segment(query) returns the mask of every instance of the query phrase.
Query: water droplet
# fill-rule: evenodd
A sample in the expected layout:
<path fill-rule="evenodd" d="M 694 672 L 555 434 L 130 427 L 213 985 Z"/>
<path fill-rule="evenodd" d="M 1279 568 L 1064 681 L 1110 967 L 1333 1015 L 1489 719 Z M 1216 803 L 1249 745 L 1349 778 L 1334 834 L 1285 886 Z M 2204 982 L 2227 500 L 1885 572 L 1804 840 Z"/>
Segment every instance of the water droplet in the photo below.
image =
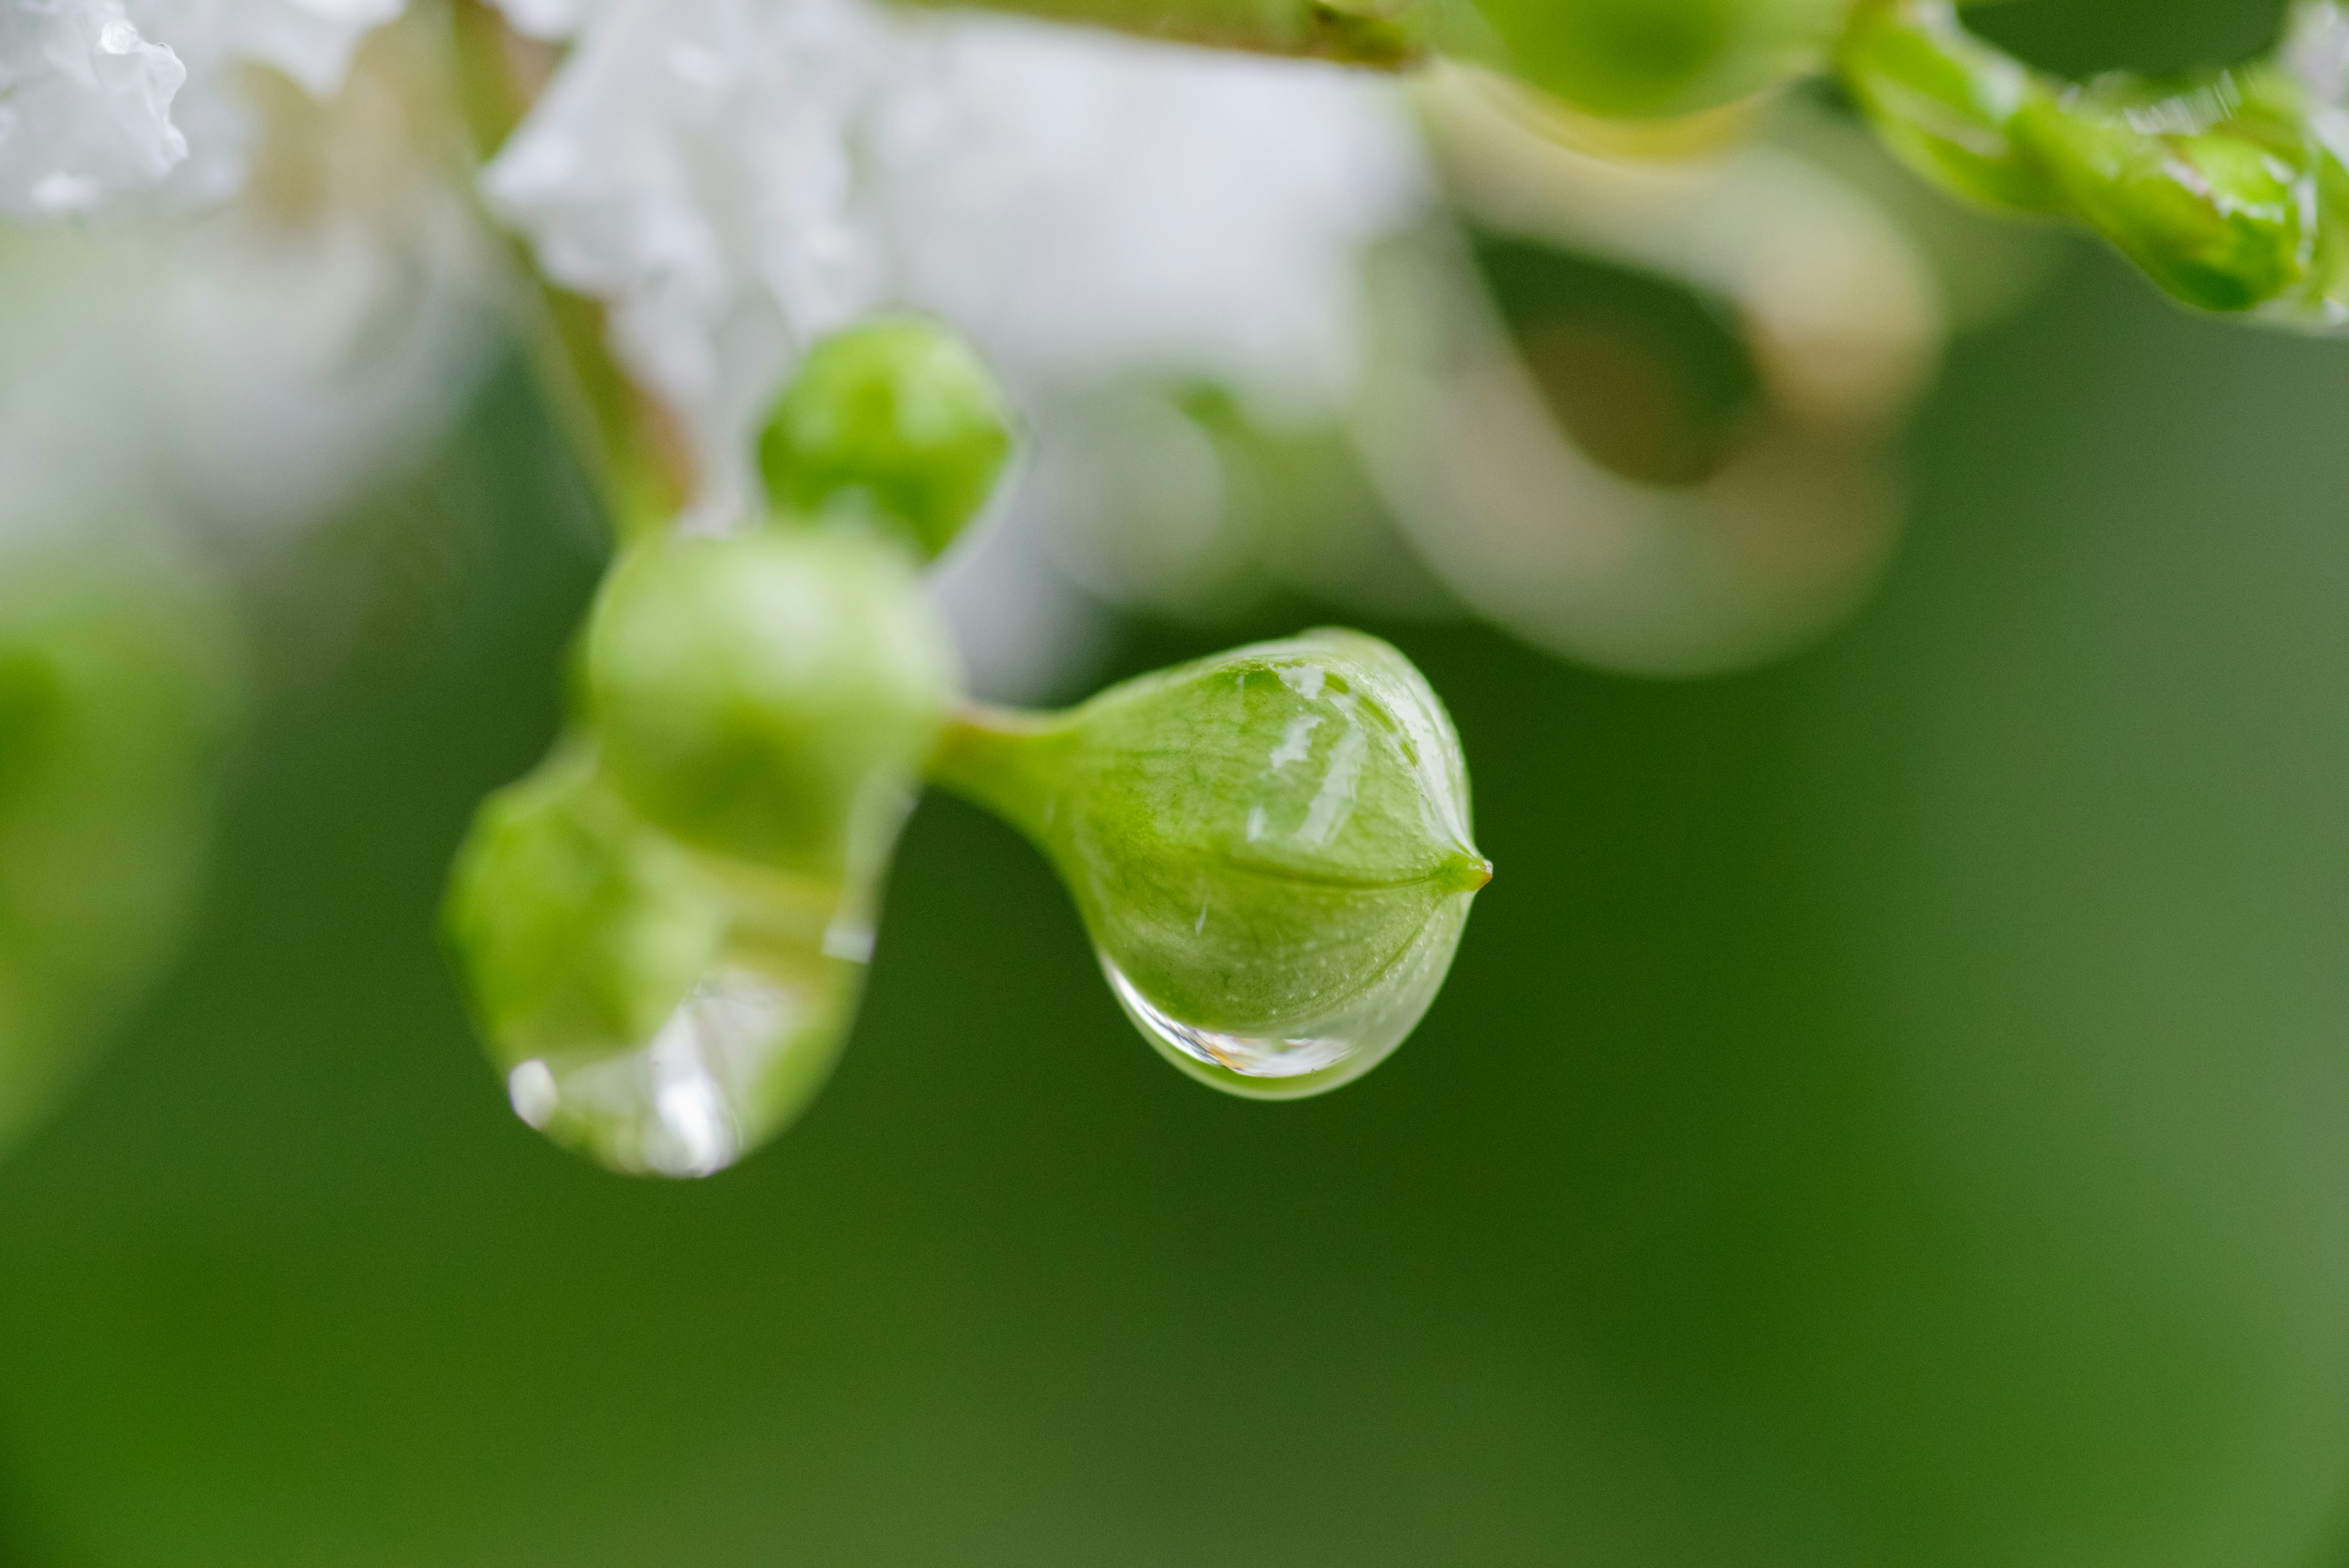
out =
<path fill-rule="evenodd" d="M 743 968 L 721 968 L 704 979 L 644 1044 L 615 1054 L 548 1054 L 518 1063 L 506 1076 L 509 1097 L 518 1116 L 550 1137 L 624 1173 L 698 1179 L 722 1170 L 779 1132 L 806 1102 L 827 1072 L 841 1043 L 843 991 L 854 991 L 853 968 L 834 964 L 793 984 Z"/>
<path fill-rule="evenodd" d="M 1252 1078 L 1293 1080 L 1341 1065 L 1357 1049 L 1355 1043 L 1340 1038 L 1257 1038 L 1195 1027 L 1174 1019 L 1145 999 L 1112 961 L 1102 958 L 1102 967 L 1115 994 L 1128 1014 L 1145 1033 L 1197 1062 Z"/>
<path fill-rule="evenodd" d="M 1123 1009 L 1141 1032 L 1169 1061 L 1217 1087 L 1252 1098 L 1292 1098 L 1319 1094 L 1350 1082 L 1378 1065 L 1413 1033 L 1439 992 L 1459 942 L 1472 899 L 1466 890 L 1441 901 L 1407 943 L 1346 1000 L 1314 1014 L 1282 1020 L 1275 1027 L 1260 1031 L 1214 1028 L 1185 1020 L 1143 991 L 1108 952 L 1096 950 L 1105 975 Z M 1299 950 L 1291 961 L 1310 963 L 1311 954 Z"/>

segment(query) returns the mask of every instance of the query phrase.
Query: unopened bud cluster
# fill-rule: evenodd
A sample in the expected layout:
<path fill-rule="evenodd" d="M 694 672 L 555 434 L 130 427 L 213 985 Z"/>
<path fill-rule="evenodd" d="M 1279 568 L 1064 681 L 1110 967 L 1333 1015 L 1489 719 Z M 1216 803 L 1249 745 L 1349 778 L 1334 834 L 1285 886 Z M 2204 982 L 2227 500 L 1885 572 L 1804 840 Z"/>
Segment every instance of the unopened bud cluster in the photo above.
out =
<path fill-rule="evenodd" d="M 1009 421 L 991 379 L 966 346 L 929 322 L 891 318 L 853 330 L 814 349 L 763 436 L 761 457 L 777 505 L 763 525 L 725 539 L 656 536 L 626 552 L 602 586 L 581 640 L 572 727 L 543 767 L 486 803 L 455 868 L 445 923 L 517 1114 L 557 1139 L 622 1170 L 694 1176 L 721 1168 L 788 1123 L 824 1079 L 852 1022 L 891 849 L 926 774 L 986 804 L 1034 838 L 1071 888 L 1118 996 L 1144 1033 L 1190 1072 L 1235 1092 L 1282 1097 L 1333 1087 L 1376 1064 L 1416 1025 L 1448 971 L 1472 895 L 1490 871 L 1471 843 L 1462 751 L 1439 701 L 1402 654 L 1374 639 L 1340 631 L 1257 646 L 1120 686 L 1064 715 L 1010 713 L 971 707 L 916 570 L 982 509 L 1009 454 Z"/>
<path fill-rule="evenodd" d="M 787 1125 L 823 1083 L 854 1012 L 887 859 L 960 685 L 949 642 L 918 580 L 919 556 L 943 545 L 986 499 L 1009 438 L 988 383 L 958 341 L 928 324 L 887 322 L 822 344 L 782 400 L 783 502 L 759 526 L 726 538 L 656 535 L 624 552 L 599 591 L 580 643 L 571 731 L 541 770 L 487 802 L 455 868 L 446 923 L 481 1027 L 519 1114 L 554 1137 L 622 1170 L 694 1176 L 721 1168 Z M 886 503 L 908 495 L 929 503 L 911 520 Z M 950 379 L 948 415 L 937 417 L 937 379 Z"/>
<path fill-rule="evenodd" d="M 2339 26 L 2340 13 L 2329 1 L 2298 6 L 2293 34 L 2274 58 L 2176 82 L 2149 82 L 2117 74 L 2075 85 L 2035 73 L 1966 32 L 1949 0 L 1870 0 L 1861 7 L 1839 51 L 1841 76 L 1888 143 L 1910 164 L 1959 194 L 2011 210 L 2071 216 L 2103 236 L 2177 299 L 2206 310 L 2260 313 L 2294 325 L 2333 327 L 2349 321 L 2349 165 L 2344 165 L 2339 107 L 2294 68 L 2295 39 L 2313 27 Z"/>
<path fill-rule="evenodd" d="M 1723 109 L 1830 68 L 1894 152 L 1950 191 L 2000 209 L 2071 218 L 2106 239 L 2174 297 L 2195 307 L 2325 329 L 2349 325 L 2349 136 L 2338 63 L 2349 17 L 2340 0 L 2293 0 L 2283 42 L 2271 57 L 2174 80 L 2151 81 L 2116 73 L 2075 84 L 2031 68 L 1968 31 L 1956 0 L 1476 0 L 1473 8 L 1453 8 L 1445 47 L 1516 75 L 1583 114 L 1610 120 L 1641 120 Z"/>

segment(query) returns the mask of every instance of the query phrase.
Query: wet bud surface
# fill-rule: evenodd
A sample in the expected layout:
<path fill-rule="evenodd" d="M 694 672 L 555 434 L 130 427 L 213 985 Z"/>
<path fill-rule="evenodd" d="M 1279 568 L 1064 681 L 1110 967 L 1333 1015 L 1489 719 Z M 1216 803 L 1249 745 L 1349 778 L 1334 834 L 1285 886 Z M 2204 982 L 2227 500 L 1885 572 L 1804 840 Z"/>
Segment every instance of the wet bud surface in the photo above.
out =
<path fill-rule="evenodd" d="M 1336 1086 L 1376 1064 L 1415 1026 L 1447 972 L 1474 893 L 1491 874 L 1471 840 L 1467 782 L 1457 739 L 1434 693 L 1398 651 L 1359 633 L 1324 632 L 1243 649 L 1126 683 L 1061 716 L 962 728 L 946 748 L 938 776 L 1011 819 L 1049 854 L 1071 888 L 1122 1003 L 1155 1044 L 1195 1075 L 1240 1093 L 1283 1097 Z"/>
<path fill-rule="evenodd" d="M 828 1075 L 854 1011 L 871 937 L 860 889 L 794 882 L 693 853 L 640 820 L 600 776 L 590 749 L 575 742 L 483 805 L 453 873 L 443 926 L 484 1038 L 518 1116 L 550 1137 L 621 1172 L 683 1177 L 714 1174 L 776 1134 L 803 1108 Z"/>
<path fill-rule="evenodd" d="M 2034 72 L 1967 32 L 1949 0 L 1877 0 L 1858 13 L 1837 57 L 1844 82 L 1888 144 L 1920 171 L 1957 192 L 1997 205 L 2064 213 L 2093 229 L 2177 300 L 2202 310 L 2244 314 L 2293 327 L 2337 330 L 2349 324 L 2349 172 L 2334 88 L 2320 67 L 2342 16 L 2330 3 L 2297 6 L 2282 45 L 2271 57 L 2181 79 L 2148 80 L 2116 72 L 2075 84 Z"/>
<path fill-rule="evenodd" d="M 1993 206 L 2029 211 L 2047 211 L 2060 203 L 2045 172 L 2027 152 L 2016 146 L 2011 130 L 2014 117 L 2036 88 L 2026 67 L 1967 35 L 1947 0 L 1910 0 L 1904 4 L 1868 5 L 1856 17 L 1838 51 L 1837 64 L 1846 85 L 1896 155 L 1959 194 Z"/>
<path fill-rule="evenodd" d="M 2295 148 L 2278 148 L 2230 117 L 2206 130 L 2166 130 L 2192 124 L 2193 97 L 2144 102 L 2117 95 L 2079 93 L 2027 103 L 2015 118 L 2015 134 L 2035 155 L 2075 213 L 2173 295 L 2187 303 L 2216 311 L 2244 311 L 2282 294 L 2300 281 L 2306 272 L 2315 213 L 2313 190 Z M 2223 103 L 2233 99 L 2231 83 L 2220 82 L 2205 91 Z"/>
<path fill-rule="evenodd" d="M 641 822 L 596 775 L 591 751 L 575 745 L 484 803 L 456 868 L 447 916 L 448 932 L 466 969 L 486 1032 L 501 1052 L 515 1061 L 548 1052 L 597 1054 L 629 1048 L 652 1035 L 714 960 L 727 927 L 712 882 L 688 853 Z"/>

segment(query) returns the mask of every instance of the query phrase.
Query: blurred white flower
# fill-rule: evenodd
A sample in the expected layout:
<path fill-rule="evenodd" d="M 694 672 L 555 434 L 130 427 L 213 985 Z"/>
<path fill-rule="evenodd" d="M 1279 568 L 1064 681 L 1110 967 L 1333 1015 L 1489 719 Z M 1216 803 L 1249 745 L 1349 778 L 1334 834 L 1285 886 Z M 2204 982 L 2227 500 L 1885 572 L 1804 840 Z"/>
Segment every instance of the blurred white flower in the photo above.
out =
<path fill-rule="evenodd" d="M 1315 418 L 1343 405 L 1360 371 L 1361 251 L 1427 211 L 1433 191 L 1413 125 L 1386 79 L 1335 67 L 1133 40 L 1095 31 L 964 13 L 907 30 L 904 61 L 873 123 L 873 220 L 891 268 L 884 289 L 964 325 L 1019 385 L 1083 383 L 1133 373 L 1223 382 L 1272 414 Z"/>
<path fill-rule="evenodd" d="M 750 429 L 807 338 L 878 305 L 934 309 L 975 337 L 1025 401 L 1041 386 L 1141 372 L 1216 379 L 1272 410 L 1329 412 L 1348 395 L 1358 358 L 1355 260 L 1363 244 L 1423 211 L 1431 190 L 1411 126 L 1387 84 L 1330 67 L 1195 50 L 992 16 L 898 14 L 863 0 L 605 0 L 588 16 L 576 53 L 485 177 L 492 205 L 533 237 L 543 266 L 562 284 L 613 302 L 615 344 L 628 367 L 675 408 L 693 434 L 704 475 L 703 514 L 722 523 L 748 503 Z M 506 0 L 510 15 L 536 28 L 564 8 L 548 0 Z"/>
<path fill-rule="evenodd" d="M 873 297 L 874 268 L 866 236 L 854 220 L 853 141 L 891 62 L 892 21 L 856 0 L 619 0 L 602 8 L 533 113 L 484 175 L 492 204 L 533 236 L 542 268 L 563 286 L 612 301 L 614 346 L 626 364 L 687 423 L 714 492 L 729 512 L 740 507 L 750 418 L 774 391 L 796 344 L 852 315 Z"/>
<path fill-rule="evenodd" d="M 0 214 L 26 217 L 88 212 L 119 192 L 156 186 L 189 156 L 186 138 L 171 119 L 172 101 L 186 78 L 185 67 L 171 50 L 145 39 L 119 0 L 0 0 Z"/>
<path fill-rule="evenodd" d="M 1716 469 L 1691 482 L 1630 477 L 1595 459 L 1560 422 L 1460 245 L 1433 236 L 1382 258 L 1380 363 L 1356 416 L 1357 445 L 1390 507 L 1437 575 L 1471 608 L 1537 646 L 1584 663 L 1645 675 L 1697 676 L 1744 668 L 1790 650 L 1837 623 L 1875 585 L 1897 540 L 1903 510 L 1892 440 L 1937 368 L 1947 332 L 1947 293 L 1926 247 L 1873 197 L 1816 158 L 1765 140 L 1743 141 L 1663 161 L 1599 157 L 1562 140 L 1547 107 L 1479 73 L 1446 68 L 1426 78 L 1422 98 L 1454 201 L 1485 230 L 1679 280 L 1706 299 L 1740 337 L 1758 379 L 1758 406 L 1740 420 Z"/>
<path fill-rule="evenodd" d="M 0 0 L 0 216 L 37 219 L 91 213 L 128 203 L 144 208 L 183 209 L 222 200 L 242 186 L 254 131 L 253 117 L 234 78 L 243 61 L 274 67 L 321 99 L 337 90 L 364 35 L 399 14 L 406 0 Z"/>
<path fill-rule="evenodd" d="M 54 525 L 86 529 L 140 518 L 197 525 L 215 538 L 274 535 L 320 516 L 426 448 L 461 407 L 463 392 L 497 336 L 498 257 L 438 162 L 430 40 L 388 35 L 342 94 L 322 105 L 286 87 L 271 97 L 257 178 L 239 199 L 191 222 L 73 232 L 0 232 L 0 540 Z"/>
<path fill-rule="evenodd" d="M 1081 679 L 1101 608 L 1046 563 L 1058 547 L 1048 454 L 1081 445 L 1087 428 L 1061 428 L 1105 386 L 1154 379 L 1221 384 L 1257 413 L 1286 422 L 1335 421 L 1352 393 L 1361 360 L 1362 247 L 1429 210 L 1433 185 L 1408 115 L 1388 82 L 1327 66 L 1182 47 L 986 14 L 901 12 L 866 0 L 502 0 L 517 28 L 543 36 L 582 25 L 575 52 L 484 179 L 492 206 L 532 238 L 543 268 L 560 284 L 610 302 L 613 345 L 626 367 L 678 414 L 694 443 L 701 487 L 690 524 L 729 527 L 754 503 L 753 427 L 810 338 L 875 306 L 933 310 L 978 341 L 1025 410 L 1035 462 L 998 508 L 999 522 L 949 560 L 937 586 L 978 690 L 998 698 L 1033 697 Z"/>

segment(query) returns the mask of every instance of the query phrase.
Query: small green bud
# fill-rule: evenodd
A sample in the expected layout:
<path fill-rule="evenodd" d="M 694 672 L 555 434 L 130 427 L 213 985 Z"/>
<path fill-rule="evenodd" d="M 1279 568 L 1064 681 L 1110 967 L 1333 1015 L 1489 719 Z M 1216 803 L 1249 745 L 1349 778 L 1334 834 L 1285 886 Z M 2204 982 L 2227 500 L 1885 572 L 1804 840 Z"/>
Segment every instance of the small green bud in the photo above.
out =
<path fill-rule="evenodd" d="M 814 1096 L 837 1055 L 861 982 L 862 903 L 824 887 L 798 885 L 698 856 L 640 821 L 599 776 L 591 750 L 576 742 L 484 804 L 453 868 L 442 924 L 478 1023 L 518 1115 L 552 1138 L 622 1172 L 698 1177 L 720 1169 L 779 1132 Z"/>
<path fill-rule="evenodd" d="M 2039 165 L 2015 145 L 2011 130 L 2013 117 L 2039 89 L 2027 67 L 1966 33 L 1948 0 L 1877 0 L 1855 18 L 1837 53 L 1841 78 L 1889 148 L 1911 167 L 1955 192 L 1993 206 L 2027 211 L 2051 211 L 2060 201 Z"/>
<path fill-rule="evenodd" d="M 453 872 L 444 925 L 467 976 L 482 1031 L 506 1066 L 548 1054 L 607 1054 L 634 1047 L 652 1036 L 713 963 L 725 940 L 729 919 L 719 888 L 693 855 L 641 822 L 598 777 L 591 750 L 576 743 L 562 750 L 534 773 L 484 801 Z"/>
<path fill-rule="evenodd" d="M 1476 9 L 1504 48 L 1503 65 L 1583 111 L 1610 118 L 1645 119 L 1692 113 L 1733 102 L 1789 81 L 1824 60 L 1851 0 L 1476 0 Z"/>
<path fill-rule="evenodd" d="M 860 877 L 885 857 L 924 760 L 956 692 L 955 663 L 947 637 L 900 548 L 859 530 L 652 540 L 630 552 L 606 580 L 585 633 L 583 659 L 584 707 L 610 780 L 647 820 L 691 845 L 809 877 Z"/>
<path fill-rule="evenodd" d="M 2193 99 L 2128 102 L 2085 92 L 2027 102 L 2013 119 L 2016 139 L 2044 169 L 2070 208 L 2175 297 L 2203 309 L 2231 312 L 2251 309 L 2292 289 L 2308 275 L 2314 244 L 2315 193 L 2312 177 L 2298 157 L 2230 122 L 2201 130 L 2169 130 L 2170 124 L 2193 125 Z"/>
<path fill-rule="evenodd" d="M 807 515 L 847 511 L 903 526 L 929 556 L 940 555 L 988 500 L 1011 449 L 1011 415 L 999 388 L 976 351 L 959 335 L 927 318 L 903 317 L 869 321 L 817 343 L 783 395 L 761 440 L 760 457 L 771 504 Z"/>
<path fill-rule="evenodd" d="M 1470 838 L 1468 787 L 1458 741 L 1440 702 L 1410 662 L 1387 644 L 1355 632 L 1324 631 L 1246 649 L 1125 683 L 1061 716 L 968 721 L 942 752 L 936 776 L 1014 822 L 1048 854 L 1071 888 L 1122 1003 L 1160 1050 L 1194 1075 L 1240 1094 L 1283 1098 L 1335 1087 L 1374 1066 L 1413 1029 L 1447 973 L 1474 893 L 1491 875 Z"/>

